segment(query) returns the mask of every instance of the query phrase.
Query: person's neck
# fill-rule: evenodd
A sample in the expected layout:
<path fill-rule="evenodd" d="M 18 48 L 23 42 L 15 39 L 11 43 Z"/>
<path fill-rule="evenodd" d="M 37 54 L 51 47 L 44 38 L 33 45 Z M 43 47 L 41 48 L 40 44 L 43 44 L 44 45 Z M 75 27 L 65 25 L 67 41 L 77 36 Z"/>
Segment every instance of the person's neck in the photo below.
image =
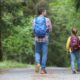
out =
<path fill-rule="evenodd" d="M 73 34 L 72 34 L 72 36 L 78 36 Z"/>
<path fill-rule="evenodd" d="M 43 14 L 39 15 L 43 17 L 44 15 Z"/>

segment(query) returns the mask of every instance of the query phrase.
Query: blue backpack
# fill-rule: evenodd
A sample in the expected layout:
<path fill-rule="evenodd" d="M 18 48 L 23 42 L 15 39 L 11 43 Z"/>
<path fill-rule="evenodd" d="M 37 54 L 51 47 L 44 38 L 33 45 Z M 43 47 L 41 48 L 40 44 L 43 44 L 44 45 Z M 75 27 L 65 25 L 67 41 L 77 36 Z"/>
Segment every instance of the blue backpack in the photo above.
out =
<path fill-rule="evenodd" d="M 40 37 L 46 37 L 44 36 L 48 33 L 47 32 L 46 19 L 45 17 L 40 17 L 40 16 L 36 18 L 35 19 L 35 24 L 34 28 L 35 36 Z"/>

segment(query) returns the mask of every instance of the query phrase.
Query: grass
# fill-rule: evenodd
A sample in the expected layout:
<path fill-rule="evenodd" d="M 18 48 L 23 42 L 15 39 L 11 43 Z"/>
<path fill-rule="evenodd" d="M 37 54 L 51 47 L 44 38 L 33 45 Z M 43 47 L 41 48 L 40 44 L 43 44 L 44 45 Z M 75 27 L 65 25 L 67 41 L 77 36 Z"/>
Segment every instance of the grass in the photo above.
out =
<path fill-rule="evenodd" d="M 2 61 L 4 62 L 0 62 L 0 69 L 4 69 L 15 68 L 21 68 L 32 67 L 34 65 L 20 63 L 19 62 L 11 61 Z"/>

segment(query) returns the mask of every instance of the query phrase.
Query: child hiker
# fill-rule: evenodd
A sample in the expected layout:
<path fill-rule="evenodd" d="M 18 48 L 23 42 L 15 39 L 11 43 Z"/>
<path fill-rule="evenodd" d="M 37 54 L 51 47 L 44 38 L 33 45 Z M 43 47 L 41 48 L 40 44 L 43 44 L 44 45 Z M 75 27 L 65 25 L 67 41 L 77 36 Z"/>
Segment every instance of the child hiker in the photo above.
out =
<path fill-rule="evenodd" d="M 77 62 L 77 67 L 78 65 L 77 71 L 80 72 L 80 55 L 79 51 L 80 47 L 80 42 L 79 38 L 77 34 L 78 30 L 74 27 L 75 28 L 72 28 L 71 36 L 68 38 L 66 46 L 67 50 L 68 51 L 69 51 L 71 56 L 71 60 L 72 72 L 74 75 L 76 73 L 75 64 L 75 59 Z"/>

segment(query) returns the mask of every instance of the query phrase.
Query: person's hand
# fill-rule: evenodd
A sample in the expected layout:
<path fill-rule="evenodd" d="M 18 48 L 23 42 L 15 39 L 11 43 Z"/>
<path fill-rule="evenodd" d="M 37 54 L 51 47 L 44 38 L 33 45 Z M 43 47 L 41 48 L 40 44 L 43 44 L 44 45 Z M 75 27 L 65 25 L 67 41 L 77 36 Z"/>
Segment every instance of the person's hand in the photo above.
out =
<path fill-rule="evenodd" d="M 48 34 L 49 30 L 48 28 L 46 32 L 47 32 Z"/>

